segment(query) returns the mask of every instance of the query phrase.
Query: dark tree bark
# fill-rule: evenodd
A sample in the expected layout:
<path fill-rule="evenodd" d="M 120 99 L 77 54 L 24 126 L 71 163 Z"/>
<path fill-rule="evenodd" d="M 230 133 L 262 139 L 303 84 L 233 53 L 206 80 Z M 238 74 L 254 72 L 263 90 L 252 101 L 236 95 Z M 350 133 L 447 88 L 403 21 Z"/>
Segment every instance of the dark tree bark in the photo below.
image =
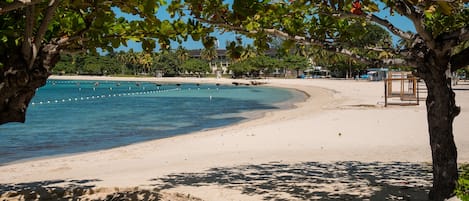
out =
<path fill-rule="evenodd" d="M 432 153 L 433 169 L 433 186 L 428 197 L 432 200 L 441 201 L 454 195 L 454 190 L 458 179 L 457 162 L 457 152 L 453 135 L 453 124 L 454 118 L 460 113 L 460 108 L 456 106 L 455 99 L 455 94 L 452 89 L 450 76 L 446 75 L 450 68 L 448 65 L 450 56 L 433 52 L 429 50 L 422 60 L 418 68 L 419 74 L 424 80 L 428 89 L 428 96 L 426 101 L 428 126 L 430 137 L 430 144 Z"/>
<path fill-rule="evenodd" d="M 2 68 L 0 66 L 0 124 L 11 122 L 25 122 L 25 118 L 28 105 L 35 94 L 37 89 L 38 88 L 45 85 L 51 69 L 57 63 L 59 56 L 58 45 L 49 44 L 44 46 L 39 53 L 37 58 L 31 68 L 29 68 L 27 63 L 24 59 L 21 49 L 13 50 L 7 55 L 3 55 L 3 61 L 7 61 Z"/>

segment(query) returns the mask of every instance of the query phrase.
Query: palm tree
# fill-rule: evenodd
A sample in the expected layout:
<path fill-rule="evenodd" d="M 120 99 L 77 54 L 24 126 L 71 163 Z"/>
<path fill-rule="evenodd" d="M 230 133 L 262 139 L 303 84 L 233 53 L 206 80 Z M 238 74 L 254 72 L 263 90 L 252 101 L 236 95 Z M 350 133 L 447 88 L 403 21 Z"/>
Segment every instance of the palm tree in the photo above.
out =
<path fill-rule="evenodd" d="M 227 50 L 226 54 L 230 59 L 232 62 L 236 62 L 240 60 L 243 50 L 242 46 L 233 41 L 231 42 L 227 42 L 226 48 Z"/>
<path fill-rule="evenodd" d="M 189 59 L 189 54 L 188 50 L 181 46 L 180 45 L 176 51 L 176 54 L 178 58 L 181 62 L 182 63 L 187 60 Z"/>
<path fill-rule="evenodd" d="M 141 73 L 144 74 L 149 73 L 151 70 L 152 65 L 153 67 L 153 58 L 152 54 L 143 52 L 140 52 L 136 54 L 137 58 L 137 62 L 138 64 L 142 69 L 141 68 Z"/>
<path fill-rule="evenodd" d="M 213 60 L 217 58 L 218 56 L 218 54 L 215 46 L 205 47 L 201 52 L 201 58 L 207 61 L 209 61 L 210 69 L 211 67 L 213 72 Z M 217 67 L 216 64 L 215 62 L 215 67 Z"/>
<path fill-rule="evenodd" d="M 132 48 L 126 53 L 122 53 L 124 54 L 121 56 L 120 55 L 120 59 L 127 67 L 132 69 L 135 75 L 137 74 L 138 62 L 138 56 L 134 52 Z"/>
<path fill-rule="evenodd" d="M 254 57 L 257 55 L 257 51 L 255 47 L 249 44 L 250 45 L 248 45 L 244 48 L 242 53 L 240 59 L 243 60 Z"/>

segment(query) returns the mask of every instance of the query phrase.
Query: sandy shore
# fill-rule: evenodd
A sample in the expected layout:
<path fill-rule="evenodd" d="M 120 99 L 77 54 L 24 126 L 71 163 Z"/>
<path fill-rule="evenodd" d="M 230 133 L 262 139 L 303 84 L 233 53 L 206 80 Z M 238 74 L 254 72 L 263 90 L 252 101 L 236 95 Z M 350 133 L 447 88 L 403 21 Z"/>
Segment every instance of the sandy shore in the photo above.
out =
<path fill-rule="evenodd" d="M 261 200 L 266 198 L 265 193 L 247 193 L 232 182 L 228 185 L 218 182 L 207 184 L 183 182 L 162 187 L 169 180 L 160 179 L 173 175 L 190 173 L 199 174 L 225 168 L 235 172 L 242 171 L 229 168 L 239 167 L 243 170 L 252 171 L 252 165 L 258 165 L 259 169 L 273 169 L 282 167 L 294 169 L 295 165 L 319 168 L 323 164 L 327 164 L 339 171 L 348 171 L 347 167 L 358 169 L 362 167 L 412 167 L 431 161 L 424 102 L 417 106 L 400 106 L 384 107 L 384 87 L 382 82 L 371 82 L 347 80 L 277 79 L 259 80 L 271 86 L 291 88 L 303 91 L 311 96 L 304 102 L 298 103 L 296 108 L 270 112 L 261 118 L 227 127 L 159 140 L 140 143 L 118 148 L 55 158 L 23 162 L 0 167 L 0 191 L 20 183 L 40 183 L 54 185 L 81 184 L 98 188 L 129 187 L 153 188 L 158 187 L 169 192 L 180 192 L 193 195 L 204 200 Z M 469 162 L 469 136 L 466 132 L 469 126 L 469 96 L 469 83 L 455 86 L 457 102 L 462 108 L 462 112 L 456 119 L 454 125 L 455 140 L 458 148 L 459 162 Z M 174 78 L 168 79 L 144 78 L 74 77 L 73 79 L 112 79 L 136 81 L 218 83 L 231 84 L 232 79 L 218 79 Z M 275 190 L 277 198 L 295 199 L 302 200 L 285 191 Z M 374 193 L 372 188 L 365 190 L 355 189 L 359 197 Z M 72 77 L 59 77 L 64 80 Z M 320 171 L 330 172 L 327 168 Z M 249 175 L 249 171 L 242 174 Z"/>

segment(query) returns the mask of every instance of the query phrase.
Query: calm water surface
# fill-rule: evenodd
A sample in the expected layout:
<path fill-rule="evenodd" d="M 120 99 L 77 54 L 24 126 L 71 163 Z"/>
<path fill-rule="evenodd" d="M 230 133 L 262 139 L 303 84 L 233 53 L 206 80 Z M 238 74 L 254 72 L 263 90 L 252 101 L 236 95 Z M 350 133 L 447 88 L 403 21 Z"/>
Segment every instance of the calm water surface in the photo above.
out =
<path fill-rule="evenodd" d="M 283 107 L 288 100 L 305 98 L 303 94 L 290 90 L 255 86 L 217 86 L 213 84 L 198 85 L 194 84 L 164 84 L 106 81 L 69 81 L 49 80 L 47 85 L 39 89 L 29 107 L 26 124 L 12 123 L 0 126 L 0 165 L 20 160 L 25 160 L 33 158 L 75 153 L 110 148 L 148 140 L 163 138 L 227 125 L 239 122 L 247 118 L 245 112 L 259 111 Z"/>

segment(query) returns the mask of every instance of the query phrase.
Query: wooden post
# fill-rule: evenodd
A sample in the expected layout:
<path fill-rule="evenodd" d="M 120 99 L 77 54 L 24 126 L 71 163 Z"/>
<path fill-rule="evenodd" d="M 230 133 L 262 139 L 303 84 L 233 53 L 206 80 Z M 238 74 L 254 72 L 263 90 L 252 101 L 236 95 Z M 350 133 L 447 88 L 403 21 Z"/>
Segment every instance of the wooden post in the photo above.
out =
<path fill-rule="evenodd" d="M 417 78 L 414 77 L 415 84 L 417 89 L 417 105 L 420 105 L 420 94 L 419 96 L 420 92 L 419 94 L 420 91 L 418 86 L 419 86 L 417 82 Z"/>
<path fill-rule="evenodd" d="M 384 79 L 384 86 L 385 100 L 385 107 L 387 107 L 388 92 L 388 85 L 387 87 L 388 83 L 388 79 Z"/>
<path fill-rule="evenodd" d="M 399 80 L 401 81 L 400 94 L 401 100 L 403 100 L 404 90 L 404 86 L 405 84 L 404 79 Z"/>

